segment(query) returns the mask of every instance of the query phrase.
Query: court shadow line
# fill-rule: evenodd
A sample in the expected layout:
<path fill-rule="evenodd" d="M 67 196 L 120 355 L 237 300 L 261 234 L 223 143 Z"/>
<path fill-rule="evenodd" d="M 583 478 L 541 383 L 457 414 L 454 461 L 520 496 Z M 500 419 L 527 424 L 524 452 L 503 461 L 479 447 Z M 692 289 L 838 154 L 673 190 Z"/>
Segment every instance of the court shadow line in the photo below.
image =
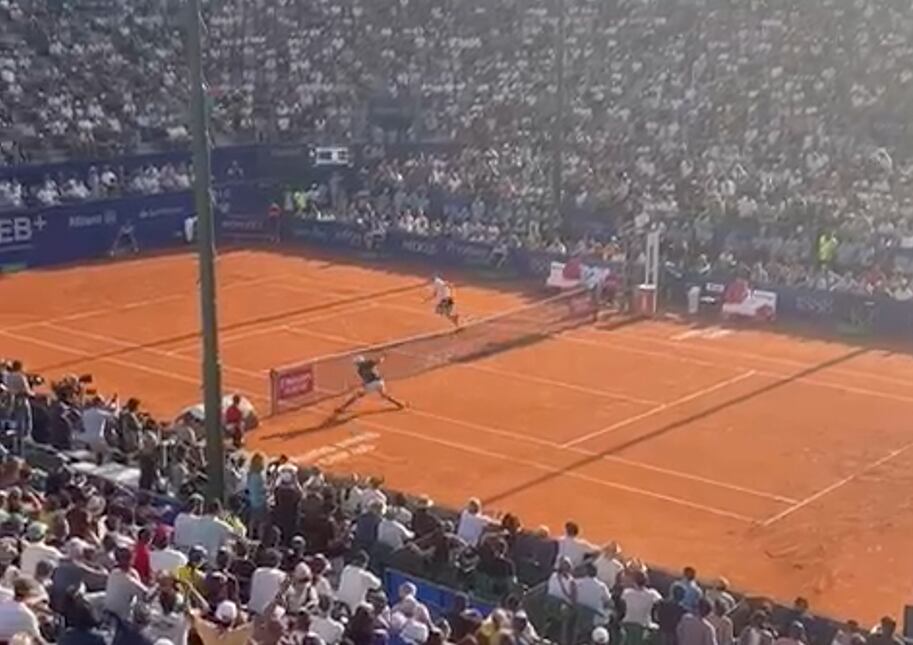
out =
<path fill-rule="evenodd" d="M 485 498 L 483 502 L 487 504 L 500 502 L 511 496 L 550 482 L 563 475 L 599 461 L 608 456 L 614 456 L 628 449 L 660 437 L 695 422 L 712 416 L 718 413 L 826 369 L 843 363 L 870 352 L 871 348 L 857 348 L 847 353 L 806 368 L 795 374 L 777 379 L 773 382 L 715 405 L 709 408 L 669 423 L 643 435 L 638 436 L 606 449 L 581 458 L 556 471 L 545 473 Z"/>
<path fill-rule="evenodd" d="M 400 410 L 394 408 L 379 408 L 353 414 L 338 415 L 332 414 L 319 423 L 293 430 L 277 431 L 263 436 L 261 439 L 267 441 L 288 440 L 300 437 L 327 431 L 340 427 L 348 423 L 355 422 L 362 418 L 397 412 Z"/>

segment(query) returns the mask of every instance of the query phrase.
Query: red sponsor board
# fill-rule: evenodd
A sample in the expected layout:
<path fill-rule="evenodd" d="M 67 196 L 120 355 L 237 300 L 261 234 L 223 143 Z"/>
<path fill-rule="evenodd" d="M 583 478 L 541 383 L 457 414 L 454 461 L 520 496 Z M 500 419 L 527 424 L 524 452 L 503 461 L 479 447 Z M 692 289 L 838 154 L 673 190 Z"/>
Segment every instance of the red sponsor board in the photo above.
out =
<path fill-rule="evenodd" d="M 316 385 L 313 365 L 309 364 L 276 374 L 275 389 L 277 399 L 281 400 L 303 396 L 309 394 L 314 391 Z"/>

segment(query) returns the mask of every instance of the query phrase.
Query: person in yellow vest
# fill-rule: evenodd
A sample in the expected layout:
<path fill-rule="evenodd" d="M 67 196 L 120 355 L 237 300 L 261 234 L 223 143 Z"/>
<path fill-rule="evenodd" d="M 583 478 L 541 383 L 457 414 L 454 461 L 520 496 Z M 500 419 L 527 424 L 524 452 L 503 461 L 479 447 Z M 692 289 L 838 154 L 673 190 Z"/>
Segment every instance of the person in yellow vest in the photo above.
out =
<path fill-rule="evenodd" d="M 824 232 L 820 236 L 818 242 L 818 260 L 820 265 L 824 267 L 830 266 L 833 260 L 837 247 L 839 243 L 836 237 L 831 233 Z"/>

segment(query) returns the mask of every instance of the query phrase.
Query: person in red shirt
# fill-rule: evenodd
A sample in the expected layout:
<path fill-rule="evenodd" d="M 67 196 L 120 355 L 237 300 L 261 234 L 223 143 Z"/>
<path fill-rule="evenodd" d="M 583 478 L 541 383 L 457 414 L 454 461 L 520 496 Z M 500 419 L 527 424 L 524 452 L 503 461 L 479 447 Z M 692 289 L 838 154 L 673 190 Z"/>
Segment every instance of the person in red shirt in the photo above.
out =
<path fill-rule="evenodd" d="M 149 585 L 152 581 L 152 573 L 150 555 L 150 545 L 153 533 L 149 527 L 144 527 L 138 533 L 132 560 L 132 565 L 139 575 L 143 583 Z"/>
<path fill-rule="evenodd" d="M 244 429 L 244 414 L 240 407 L 241 401 L 241 397 L 237 394 L 233 396 L 231 405 L 226 409 L 224 417 L 226 431 L 232 439 L 236 447 L 242 446 L 242 440 Z"/>

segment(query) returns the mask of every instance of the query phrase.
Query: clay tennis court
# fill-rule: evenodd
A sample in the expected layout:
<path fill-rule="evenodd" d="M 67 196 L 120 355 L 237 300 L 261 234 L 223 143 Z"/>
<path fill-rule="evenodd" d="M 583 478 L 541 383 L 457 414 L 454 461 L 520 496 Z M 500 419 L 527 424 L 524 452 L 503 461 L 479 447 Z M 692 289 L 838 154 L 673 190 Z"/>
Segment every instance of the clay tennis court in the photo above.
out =
<path fill-rule="evenodd" d="M 703 578 L 725 574 L 738 589 L 788 602 L 797 594 L 809 596 L 816 611 L 870 622 L 910 601 L 913 467 L 913 358 L 906 352 L 789 335 L 775 331 L 695 326 L 666 320 L 588 325 L 530 345 L 391 383 L 392 391 L 413 407 L 395 412 L 374 398 L 358 403 L 351 422 L 327 423 L 331 403 L 270 419 L 249 439 L 248 446 L 343 472 L 383 475 L 391 487 L 430 495 L 440 504 L 459 506 L 472 494 L 483 498 L 489 510 L 515 511 L 527 525 L 547 524 L 557 533 L 566 519 L 577 519 L 590 541 L 620 540 L 626 552 L 671 569 L 693 563 Z M 168 416 L 201 399 L 195 256 L 176 254 L 115 263 L 24 273 L 0 278 L 0 355 L 23 358 L 29 370 L 49 375 L 91 372 L 101 390 L 137 396 L 156 415 Z M 340 258 L 243 250 L 222 253 L 218 263 L 223 389 L 243 393 L 266 412 L 268 369 L 282 364 L 445 327 L 423 301 L 428 269 L 363 264 Z M 502 312 L 542 296 L 533 290 L 489 282 L 473 282 L 457 274 L 458 300 L 464 313 L 476 317 Z"/>

